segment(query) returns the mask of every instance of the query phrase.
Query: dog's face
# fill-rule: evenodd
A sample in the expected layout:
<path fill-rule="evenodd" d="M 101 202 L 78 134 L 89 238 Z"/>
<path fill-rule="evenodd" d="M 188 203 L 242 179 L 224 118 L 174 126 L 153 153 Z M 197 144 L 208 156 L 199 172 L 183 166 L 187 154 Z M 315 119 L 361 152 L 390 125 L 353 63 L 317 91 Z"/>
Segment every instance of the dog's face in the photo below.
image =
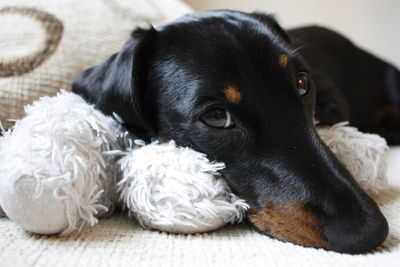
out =
<path fill-rule="evenodd" d="M 103 63 L 88 70 L 75 80 L 73 89 L 106 113 L 116 112 L 132 131 L 143 136 L 157 137 L 168 140 L 175 140 L 178 145 L 191 147 L 208 155 L 210 159 L 225 162 L 226 168 L 221 172 L 232 190 L 252 207 L 248 215 L 249 220 L 259 231 L 276 238 L 306 246 L 319 247 L 342 252 L 359 253 L 372 249 L 381 243 L 387 235 L 387 223 L 374 201 L 362 191 L 348 172 L 318 137 L 313 126 L 313 116 L 315 101 L 315 88 L 305 65 L 290 43 L 285 33 L 270 16 L 226 11 L 216 11 L 188 15 L 174 22 L 155 29 L 135 31 L 120 53 L 113 56 Z"/>

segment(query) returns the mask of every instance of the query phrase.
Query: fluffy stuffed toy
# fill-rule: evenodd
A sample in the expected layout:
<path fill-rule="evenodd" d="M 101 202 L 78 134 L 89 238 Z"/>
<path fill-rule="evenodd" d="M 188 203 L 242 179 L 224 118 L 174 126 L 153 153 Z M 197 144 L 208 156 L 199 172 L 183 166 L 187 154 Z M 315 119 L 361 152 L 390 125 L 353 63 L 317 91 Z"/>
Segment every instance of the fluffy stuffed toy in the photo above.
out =
<path fill-rule="evenodd" d="M 0 140 L 0 205 L 6 215 L 27 231 L 43 234 L 68 234 L 80 229 L 85 225 L 95 225 L 99 218 L 111 214 L 116 206 L 126 209 L 135 217 L 142 226 L 169 232 L 190 233 L 210 231 L 229 223 L 239 222 L 244 218 L 248 205 L 231 192 L 218 172 L 225 167 L 223 163 L 211 162 L 202 154 L 191 149 L 177 146 L 173 141 L 162 145 L 156 141 L 146 145 L 142 140 L 133 140 L 123 128 L 116 118 L 107 117 L 73 93 L 62 91 L 57 96 L 43 98 L 26 108 L 26 117 L 16 122 L 13 128 L 4 133 Z M 384 155 L 388 148 L 385 140 L 376 135 L 360 133 L 356 129 L 342 123 L 334 126 L 318 129 L 320 136 L 346 166 L 364 189 L 371 192 L 384 188 L 386 184 Z"/>

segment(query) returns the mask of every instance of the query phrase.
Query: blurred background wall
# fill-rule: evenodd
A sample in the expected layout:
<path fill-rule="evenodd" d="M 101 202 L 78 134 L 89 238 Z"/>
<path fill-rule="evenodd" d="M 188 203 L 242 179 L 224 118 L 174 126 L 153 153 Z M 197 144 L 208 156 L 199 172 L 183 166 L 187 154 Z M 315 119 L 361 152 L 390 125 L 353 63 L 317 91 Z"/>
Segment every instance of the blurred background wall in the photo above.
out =
<path fill-rule="evenodd" d="M 400 68 L 400 0 L 300 0 L 190 0 L 184 1 L 198 11 L 214 9 L 229 9 L 240 10 L 249 12 L 257 10 L 275 14 L 279 22 L 286 28 L 294 27 L 304 25 L 317 24 L 329 27 L 342 33 L 351 39 L 358 45 L 383 58 Z"/>

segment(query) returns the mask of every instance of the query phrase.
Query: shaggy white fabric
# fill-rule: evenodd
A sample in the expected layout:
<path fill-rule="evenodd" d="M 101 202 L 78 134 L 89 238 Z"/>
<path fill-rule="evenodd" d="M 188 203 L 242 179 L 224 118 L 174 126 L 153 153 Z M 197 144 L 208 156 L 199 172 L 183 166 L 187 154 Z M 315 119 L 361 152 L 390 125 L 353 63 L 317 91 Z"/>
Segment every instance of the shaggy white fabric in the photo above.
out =
<path fill-rule="evenodd" d="M 222 163 L 210 163 L 205 155 L 188 148 L 177 147 L 173 141 L 166 144 L 153 143 L 149 145 L 136 141 L 136 149 L 132 149 L 118 162 L 123 172 L 123 178 L 118 184 L 118 189 L 125 204 L 142 225 L 164 231 L 184 233 L 204 232 L 214 230 L 228 223 L 241 222 L 249 206 L 230 191 L 228 186 L 217 172 L 226 166 Z"/>
<path fill-rule="evenodd" d="M 119 148 L 116 143 L 115 131 L 120 127 L 114 120 L 108 118 L 88 104 L 80 97 L 74 94 L 63 91 L 55 97 L 44 97 L 30 106 L 25 107 L 26 117 L 16 123 L 14 128 L 4 133 L 4 137 L 0 138 L 0 203 L 6 214 L 26 230 L 37 233 L 48 234 L 59 233 L 68 234 L 80 228 L 86 224 L 93 225 L 97 223 L 96 213 L 112 210 L 115 199 L 111 196 L 113 187 L 110 183 L 115 184 L 115 169 L 103 155 L 101 151 Z"/>
<path fill-rule="evenodd" d="M 321 127 L 316 129 L 321 138 L 336 155 L 345 165 L 363 189 L 372 193 L 376 193 L 380 190 L 387 188 L 387 184 L 385 154 L 389 149 L 384 138 L 380 137 L 379 135 L 362 133 L 353 127 L 347 126 L 348 122 L 342 122 L 330 127 Z"/>
<path fill-rule="evenodd" d="M 80 97 L 72 93 L 63 91 L 55 97 L 45 97 L 25 109 L 27 116 L 19 122 L 0 139 L 0 205 L 9 217 L 28 231 L 45 234 L 60 233 L 69 234 L 87 224 L 92 225 L 96 224 L 99 216 L 112 212 L 117 200 L 117 194 L 122 202 L 143 226 L 169 232 L 190 233 L 215 230 L 228 222 L 241 221 L 248 206 L 231 192 L 218 173 L 225 165 L 221 163 L 209 162 L 204 155 L 188 148 L 177 147 L 173 141 L 168 144 L 153 143 L 146 146 L 140 139 L 132 141 L 117 121 L 104 115 L 89 105 Z M 383 189 L 385 183 L 385 174 L 384 154 L 387 149 L 385 141 L 377 136 L 363 134 L 344 124 L 339 124 L 332 127 L 318 130 L 322 138 L 348 167 L 364 188 L 371 190 Z"/>
<path fill-rule="evenodd" d="M 60 233 L 64 235 L 80 228 L 86 224 L 95 225 L 100 212 L 111 212 L 117 201 L 115 190 L 119 189 L 124 204 L 144 226 L 167 231 L 188 233 L 209 231 L 218 228 L 228 222 L 241 221 L 248 206 L 241 200 L 232 194 L 217 172 L 225 166 L 220 163 L 210 163 L 204 155 L 189 149 L 179 148 L 173 143 L 166 145 L 153 144 L 145 146 L 138 141 L 128 152 L 124 152 L 132 142 L 116 120 L 104 115 L 89 105 L 79 96 L 69 92 L 63 91 L 54 97 L 45 97 L 26 108 L 26 117 L 20 121 L 0 139 L 0 172 L 3 176 L 0 180 L 0 203 L 9 217 L 28 231 L 44 234 Z M 116 163 L 116 156 L 126 155 L 119 161 L 121 168 Z M 117 184 L 119 177 L 121 181 Z"/>

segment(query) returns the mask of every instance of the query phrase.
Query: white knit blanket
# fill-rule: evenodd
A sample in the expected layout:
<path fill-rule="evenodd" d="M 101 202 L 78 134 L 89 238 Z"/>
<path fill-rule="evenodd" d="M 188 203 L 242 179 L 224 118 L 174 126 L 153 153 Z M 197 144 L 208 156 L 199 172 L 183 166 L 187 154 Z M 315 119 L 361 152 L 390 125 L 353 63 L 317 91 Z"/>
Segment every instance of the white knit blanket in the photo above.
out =
<path fill-rule="evenodd" d="M 341 266 L 361 267 L 378 266 L 398 266 L 400 259 L 400 188 L 394 186 L 374 197 L 389 221 L 390 233 L 385 243 L 372 252 L 364 255 L 348 255 L 331 252 L 320 249 L 307 248 L 275 240 L 254 231 L 245 224 L 229 226 L 212 233 L 191 235 L 180 235 L 163 233 L 155 231 L 145 230 L 131 219 L 127 218 L 124 214 L 116 214 L 109 219 L 104 219 L 94 227 L 87 227 L 83 231 L 64 238 L 34 235 L 23 231 L 17 224 L 6 218 L 0 218 L 0 266 L 49 266 L 53 267 L 80 266 L 163 266 L 230 266 L 303 266 L 312 267 Z M 400 148 L 390 150 L 388 158 L 389 170 L 389 181 L 393 184 L 400 185 L 399 169 L 400 165 Z"/>

